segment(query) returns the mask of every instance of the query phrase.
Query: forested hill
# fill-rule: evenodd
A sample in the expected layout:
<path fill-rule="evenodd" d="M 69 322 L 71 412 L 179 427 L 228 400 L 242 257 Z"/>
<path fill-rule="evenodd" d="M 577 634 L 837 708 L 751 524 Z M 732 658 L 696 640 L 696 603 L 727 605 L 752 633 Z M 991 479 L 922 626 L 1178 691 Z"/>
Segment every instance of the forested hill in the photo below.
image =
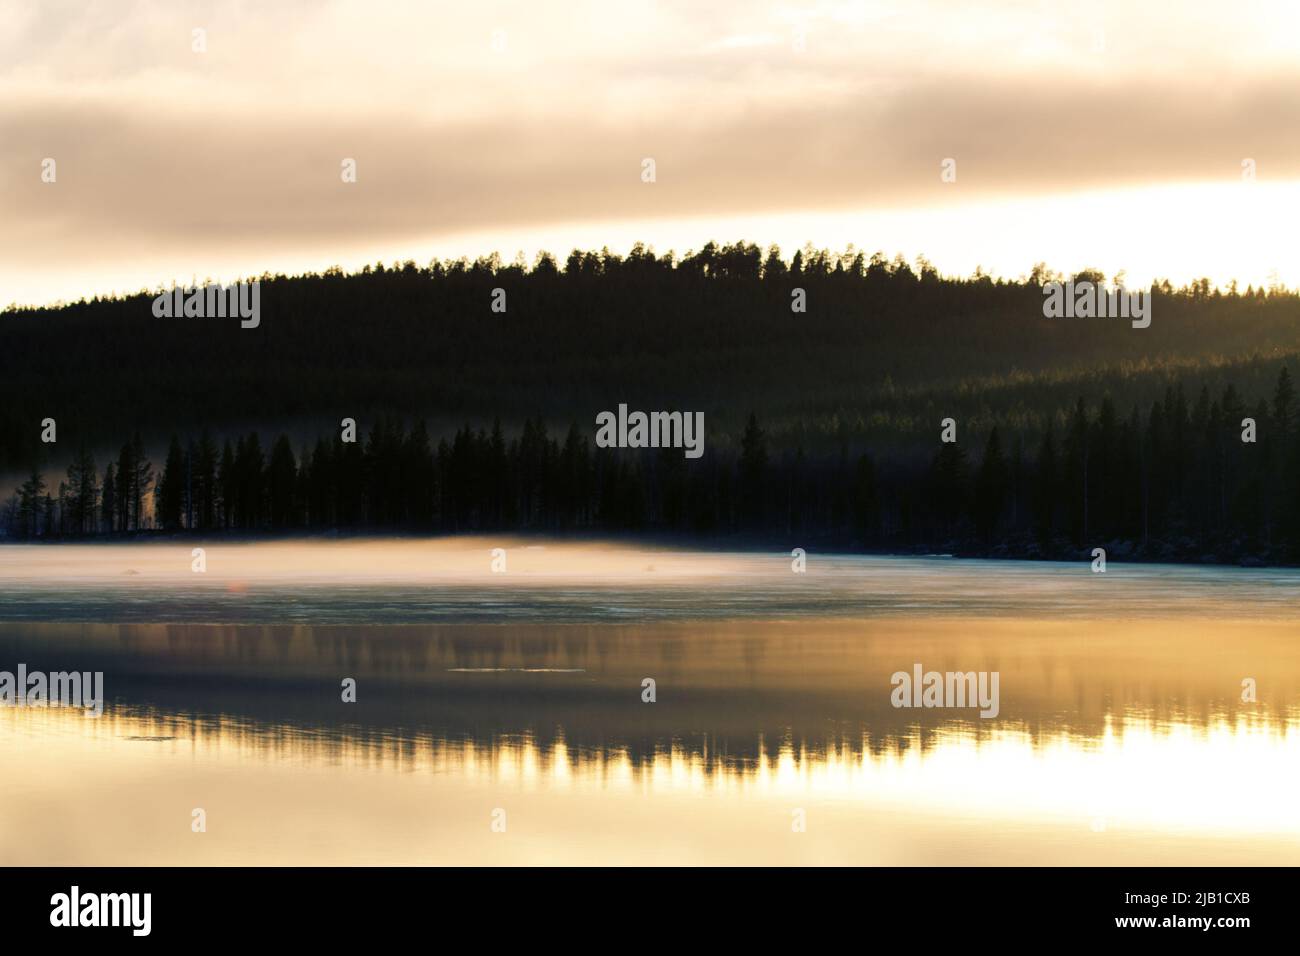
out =
<path fill-rule="evenodd" d="M 528 269 L 487 260 L 262 279 L 257 328 L 242 328 L 239 318 L 155 318 L 151 294 L 2 315 L 0 473 L 15 477 L 13 494 L 0 498 L 0 538 L 24 540 L 164 532 L 358 531 L 407 532 L 520 531 L 708 536 L 791 545 L 1079 558 L 1100 544 L 1114 557 L 1257 562 L 1300 562 L 1300 422 L 1291 374 L 1300 337 L 1300 297 L 1281 291 L 1152 288 L 1149 328 L 1134 328 L 1126 318 L 1045 318 L 1042 266 L 1021 282 L 944 278 L 926 266 L 807 251 L 788 262 L 743 243 L 675 259 L 575 252 L 561 269 L 547 257 Z M 677 449 L 597 447 L 595 416 L 620 406 L 704 414 L 703 455 L 692 459 Z M 58 443 L 41 444 L 42 421 L 57 421 Z M 356 442 L 339 435 L 342 418 L 356 419 Z"/>
<path fill-rule="evenodd" d="M 28 467 L 41 419 L 56 418 L 63 438 L 113 447 L 138 430 L 155 446 L 176 429 L 282 428 L 304 438 L 328 431 L 342 417 L 428 419 L 434 432 L 500 418 L 511 428 L 538 414 L 559 429 L 626 402 L 633 408 L 705 411 L 712 441 L 733 444 L 749 412 L 756 412 L 773 443 L 830 448 L 847 440 L 889 444 L 936 432 L 939 417 L 951 416 L 985 429 L 999 423 L 1035 436 L 1049 418 L 1062 422 L 1081 393 L 1093 404 L 1108 394 L 1119 408 L 1148 407 L 1177 378 L 1192 395 L 1204 384 L 1216 393 L 1231 382 L 1246 399 L 1268 395 L 1280 364 L 1300 346 L 1300 297 L 1252 289 L 1220 294 L 1206 283 L 1154 289 L 1151 327 L 1135 330 L 1123 319 L 1050 319 L 1043 316 L 1043 266 L 1022 281 L 943 278 L 924 263 L 806 250 L 790 258 L 742 242 L 672 259 L 637 248 L 628 256 L 576 251 L 563 264 L 544 256 L 528 268 L 491 258 L 291 277 L 262 276 L 260 326 L 244 330 L 236 319 L 154 317 L 151 293 L 45 309 L 10 308 L 0 316 L 0 472 Z M 504 290 L 505 312 L 492 311 L 493 289 Z M 796 288 L 806 295 L 806 312 L 792 311 Z"/>

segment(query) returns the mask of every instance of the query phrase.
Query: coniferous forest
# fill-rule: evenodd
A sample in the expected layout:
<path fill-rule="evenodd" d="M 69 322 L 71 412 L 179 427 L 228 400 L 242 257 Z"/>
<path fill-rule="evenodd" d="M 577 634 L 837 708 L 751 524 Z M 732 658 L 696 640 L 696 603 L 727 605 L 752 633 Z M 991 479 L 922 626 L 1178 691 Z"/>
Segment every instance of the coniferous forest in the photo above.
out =
<path fill-rule="evenodd" d="M 1040 264 L 1019 280 L 941 277 L 927 262 L 805 249 L 790 257 L 739 242 L 687 254 L 575 252 L 562 264 L 544 254 L 530 265 L 491 258 L 262 278 L 262 320 L 255 330 L 221 318 L 154 318 L 151 293 L 0 313 L 3 406 L 0 412 L 0 531 L 8 540 L 54 540 L 143 533 L 414 533 L 529 532 L 689 537 L 751 545 L 1073 558 L 1103 546 L 1112 557 L 1251 563 L 1300 562 L 1300 432 L 1292 376 L 1300 343 L 1300 297 L 1284 289 L 1152 286 L 1152 327 L 1138 330 L 1119 319 L 1045 319 L 1042 283 L 1060 277 Z M 694 461 L 677 449 L 596 448 L 594 416 L 623 403 L 645 410 L 703 411 L 705 454 Z M 40 441 L 46 419 L 57 422 L 57 442 Z M 342 439 L 342 419 L 357 421 L 356 441 Z M 502 289 L 504 312 L 489 306 Z M 807 311 L 791 308 L 797 289 Z"/>

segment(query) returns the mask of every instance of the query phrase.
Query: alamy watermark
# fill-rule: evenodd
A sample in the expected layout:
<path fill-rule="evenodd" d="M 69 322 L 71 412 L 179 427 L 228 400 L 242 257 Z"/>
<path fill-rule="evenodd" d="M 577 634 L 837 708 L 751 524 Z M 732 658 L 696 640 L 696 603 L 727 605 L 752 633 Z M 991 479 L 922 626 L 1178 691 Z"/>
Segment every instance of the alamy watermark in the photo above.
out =
<path fill-rule="evenodd" d="M 151 893 L 82 893 L 78 885 L 72 885 L 69 893 L 56 893 L 51 898 L 50 925 L 56 927 L 129 927 L 136 937 L 148 936 L 151 931 Z"/>
<path fill-rule="evenodd" d="M 617 413 L 603 410 L 596 417 L 596 445 L 601 448 L 685 448 L 685 458 L 696 459 L 702 457 L 704 440 L 704 412 L 629 412 L 626 403 L 620 403 Z"/>
<path fill-rule="evenodd" d="M 236 282 L 229 286 L 211 285 L 196 288 L 178 287 L 157 296 L 153 301 L 152 314 L 158 318 L 186 317 L 199 318 L 215 318 L 238 317 L 242 328 L 248 329 L 257 328 L 260 324 L 260 280 L 249 282 Z"/>
<path fill-rule="evenodd" d="M 1151 325 L 1151 294 L 1149 290 L 1128 291 L 1121 285 L 1109 291 L 1089 280 L 1073 281 L 1063 282 L 1053 281 L 1043 285 L 1043 316 L 1050 318 L 1130 318 L 1133 328 L 1145 329 Z"/>
<path fill-rule="evenodd" d="M 980 708 L 980 718 L 996 718 L 1000 709 L 999 681 L 1001 672 L 924 672 L 920 662 L 914 664 L 912 672 L 898 671 L 891 676 L 891 702 L 894 708 L 920 707 L 931 708 Z"/>
<path fill-rule="evenodd" d="M 87 716 L 100 717 L 103 712 L 103 672 L 54 672 L 28 671 L 25 664 L 19 663 L 15 672 L 0 671 L 0 704 L 19 706 L 57 705 L 67 707 L 80 707 L 89 712 Z"/>

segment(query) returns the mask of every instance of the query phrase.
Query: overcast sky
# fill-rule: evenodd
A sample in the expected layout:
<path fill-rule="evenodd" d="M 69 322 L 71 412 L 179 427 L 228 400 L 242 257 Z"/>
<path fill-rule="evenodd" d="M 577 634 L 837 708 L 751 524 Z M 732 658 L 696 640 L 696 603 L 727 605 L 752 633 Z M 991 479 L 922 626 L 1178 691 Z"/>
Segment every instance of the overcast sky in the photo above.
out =
<path fill-rule="evenodd" d="M 1037 259 L 1063 269 L 1090 265 L 1129 276 L 1300 281 L 1294 236 L 1300 216 L 1300 5 L 1292 2 L 901 2 L 897 3 L 617 2 L 431 4 L 426 2 L 37 2 L 0 2 L 0 304 L 50 301 L 199 279 L 390 260 L 549 249 L 561 257 L 575 244 L 625 250 L 637 238 L 680 253 L 709 239 L 859 248 L 928 255 L 945 272 L 1023 275 Z M 357 183 L 341 182 L 343 159 L 356 159 Z M 645 157 L 656 160 L 656 182 L 640 180 Z M 945 158 L 956 159 L 956 182 L 940 179 Z M 41 181 L 46 158 L 57 162 L 55 183 Z M 205 30 L 206 52 L 195 52 L 194 29 Z M 1256 179 L 1242 179 L 1246 159 L 1255 160 Z"/>

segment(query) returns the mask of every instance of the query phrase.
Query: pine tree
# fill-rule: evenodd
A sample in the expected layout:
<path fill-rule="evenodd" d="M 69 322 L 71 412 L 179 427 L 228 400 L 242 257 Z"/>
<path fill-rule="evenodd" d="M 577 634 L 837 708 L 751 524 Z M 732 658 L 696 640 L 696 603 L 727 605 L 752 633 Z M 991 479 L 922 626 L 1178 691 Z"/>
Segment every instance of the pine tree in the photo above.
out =
<path fill-rule="evenodd" d="M 193 482 L 195 502 L 195 523 L 201 530 L 209 530 L 216 526 L 216 507 L 219 496 L 216 477 L 217 457 L 217 450 L 209 431 L 205 428 L 202 433 L 193 457 Z"/>
<path fill-rule="evenodd" d="M 100 525 L 105 531 L 111 533 L 116 529 L 115 520 L 117 505 L 116 483 L 113 464 L 111 461 L 106 467 L 103 480 Z"/>
<path fill-rule="evenodd" d="M 144 500 L 151 494 L 154 476 L 153 466 L 145 454 L 143 442 L 140 434 L 137 430 L 132 441 L 132 457 L 134 465 L 134 478 L 132 484 L 132 510 L 135 517 L 137 529 L 143 529 L 145 525 Z"/>
<path fill-rule="evenodd" d="M 155 498 L 156 523 L 165 531 L 174 531 L 181 527 L 185 488 L 184 455 L 177 437 L 173 434 L 171 438 L 162 473 L 158 485 L 158 492 Z"/>
<path fill-rule="evenodd" d="M 297 479 L 297 467 L 291 445 L 287 435 L 281 434 L 273 446 L 267 479 L 270 524 L 277 529 L 286 529 L 295 525 L 295 494 Z"/>
<path fill-rule="evenodd" d="M 743 526 L 750 530 L 761 526 L 765 516 L 766 494 L 766 475 L 768 458 L 765 433 L 760 427 L 755 413 L 751 411 L 742 437 L 738 467 Z"/>
<path fill-rule="evenodd" d="M 1279 439 L 1284 439 L 1291 434 L 1293 419 L 1294 390 L 1291 381 L 1288 368 L 1284 365 L 1280 370 L 1275 390 L 1273 402 L 1273 417 L 1272 422 Z"/>
<path fill-rule="evenodd" d="M 1002 451 L 998 430 L 995 426 L 990 432 L 975 487 L 975 512 L 977 531 L 986 543 L 991 543 L 1000 520 L 1006 497 L 1007 467 Z"/>
<path fill-rule="evenodd" d="M 39 535 L 41 517 L 42 501 L 45 491 L 45 483 L 43 477 L 38 469 L 34 468 L 29 477 L 19 488 L 19 535 L 24 538 L 30 538 Z"/>
<path fill-rule="evenodd" d="M 137 516 L 132 511 L 133 504 L 139 497 L 137 484 L 138 474 L 132 445 L 128 442 L 120 448 L 117 464 L 117 531 L 124 532 L 132 530 L 133 522 Z"/>

